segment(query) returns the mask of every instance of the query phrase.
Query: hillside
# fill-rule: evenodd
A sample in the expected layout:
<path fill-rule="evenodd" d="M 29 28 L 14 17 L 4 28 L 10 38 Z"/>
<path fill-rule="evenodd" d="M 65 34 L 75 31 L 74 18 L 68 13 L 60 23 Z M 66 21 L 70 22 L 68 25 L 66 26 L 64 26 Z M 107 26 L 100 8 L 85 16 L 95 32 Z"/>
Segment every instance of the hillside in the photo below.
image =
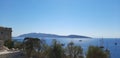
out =
<path fill-rule="evenodd" d="M 37 37 L 35 38 L 43 37 L 47 37 L 60 38 L 92 38 L 90 37 L 78 35 L 71 35 L 65 36 L 53 34 L 40 33 L 26 33 L 28 34 L 23 34 L 17 37 Z"/>

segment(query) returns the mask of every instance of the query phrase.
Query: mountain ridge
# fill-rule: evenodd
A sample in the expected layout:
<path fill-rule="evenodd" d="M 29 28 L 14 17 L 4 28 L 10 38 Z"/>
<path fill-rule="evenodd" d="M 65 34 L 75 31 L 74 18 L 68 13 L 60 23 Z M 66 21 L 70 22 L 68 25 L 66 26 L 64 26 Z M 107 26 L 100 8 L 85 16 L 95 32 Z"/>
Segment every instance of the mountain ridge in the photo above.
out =
<path fill-rule="evenodd" d="M 35 38 L 44 37 L 48 37 L 61 38 L 90 38 L 92 37 L 78 35 L 66 35 L 68 36 L 62 35 L 51 34 L 41 33 L 26 33 L 28 34 L 24 34 L 17 36 L 20 37 L 37 37 Z"/>

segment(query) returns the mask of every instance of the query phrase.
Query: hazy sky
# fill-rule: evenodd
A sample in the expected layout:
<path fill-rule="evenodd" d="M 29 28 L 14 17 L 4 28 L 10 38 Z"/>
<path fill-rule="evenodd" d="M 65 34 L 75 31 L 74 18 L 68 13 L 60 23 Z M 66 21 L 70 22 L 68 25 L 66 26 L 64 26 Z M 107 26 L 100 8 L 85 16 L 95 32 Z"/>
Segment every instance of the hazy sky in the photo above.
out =
<path fill-rule="evenodd" d="M 49 33 L 53 34 L 64 35 L 75 34 L 88 36 L 93 37 L 120 37 L 120 0 L 0 0 L 0 26 L 11 27 L 13 28 L 13 36 L 17 36 L 21 34 L 35 32 L 40 33 L 38 32 L 45 33 Z"/>

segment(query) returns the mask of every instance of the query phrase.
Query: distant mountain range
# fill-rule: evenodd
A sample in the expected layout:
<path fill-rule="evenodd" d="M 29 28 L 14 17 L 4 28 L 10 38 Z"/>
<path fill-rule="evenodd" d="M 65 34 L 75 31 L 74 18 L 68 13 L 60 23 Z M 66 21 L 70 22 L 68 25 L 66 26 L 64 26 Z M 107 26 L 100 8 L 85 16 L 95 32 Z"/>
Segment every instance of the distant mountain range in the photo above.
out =
<path fill-rule="evenodd" d="M 71 35 L 65 36 L 53 34 L 40 33 L 30 33 L 26 34 L 23 34 L 17 37 L 32 37 L 36 38 L 34 37 L 38 38 L 42 37 L 40 38 L 44 37 L 42 38 L 46 37 L 57 38 L 92 38 L 90 37 L 77 35 Z"/>

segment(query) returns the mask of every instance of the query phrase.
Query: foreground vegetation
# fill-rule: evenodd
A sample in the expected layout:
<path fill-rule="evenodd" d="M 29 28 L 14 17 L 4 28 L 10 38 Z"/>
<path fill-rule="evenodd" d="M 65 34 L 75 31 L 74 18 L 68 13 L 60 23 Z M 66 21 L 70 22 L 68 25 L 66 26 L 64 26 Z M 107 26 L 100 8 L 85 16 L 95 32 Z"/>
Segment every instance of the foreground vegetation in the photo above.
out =
<path fill-rule="evenodd" d="M 46 44 L 45 40 L 43 40 L 36 38 L 25 38 L 23 42 L 22 43 L 20 42 L 14 42 L 9 40 L 5 42 L 5 45 L 10 48 L 19 48 L 17 49 L 22 50 L 27 57 L 28 58 L 110 58 L 110 54 L 109 50 L 105 50 L 102 48 L 95 46 L 89 46 L 88 50 L 86 54 L 87 55 L 83 54 L 83 50 L 81 46 L 74 45 L 74 44 L 75 43 L 71 42 L 65 46 L 65 44 L 63 44 L 56 40 L 53 40 L 52 44 L 50 45 Z"/>

